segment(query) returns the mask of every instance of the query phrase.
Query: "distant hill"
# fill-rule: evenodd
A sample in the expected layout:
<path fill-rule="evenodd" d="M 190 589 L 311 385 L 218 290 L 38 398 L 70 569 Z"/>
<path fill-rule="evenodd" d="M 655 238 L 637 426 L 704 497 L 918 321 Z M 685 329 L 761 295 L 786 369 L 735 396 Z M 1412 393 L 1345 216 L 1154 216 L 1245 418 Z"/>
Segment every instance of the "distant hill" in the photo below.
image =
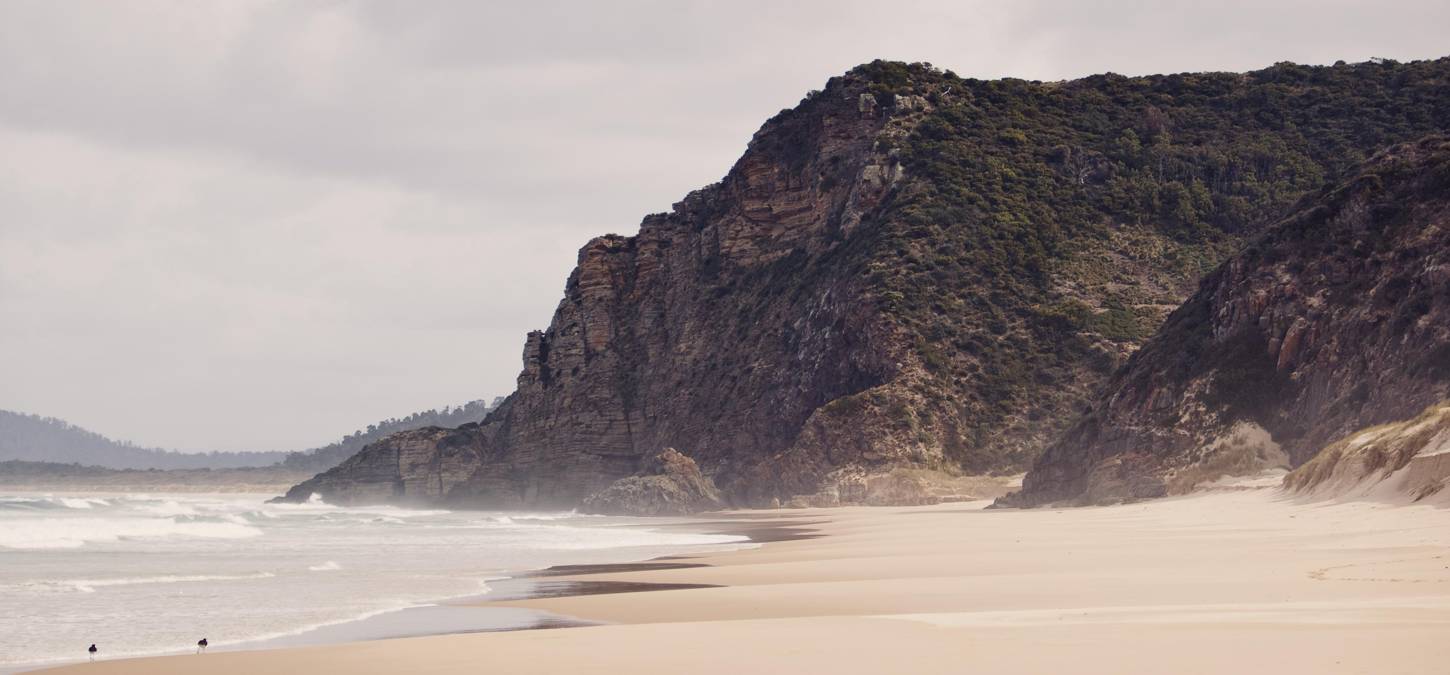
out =
<path fill-rule="evenodd" d="M 447 406 L 382 421 L 352 433 L 329 445 L 302 451 L 216 452 L 184 452 L 138 446 L 127 441 L 118 441 L 57 418 L 0 410 L 0 462 L 14 460 L 61 465 L 77 464 L 90 468 L 121 469 L 219 469 L 272 467 L 299 472 L 319 472 L 333 467 L 372 441 L 392 433 L 427 426 L 454 427 L 481 420 L 502 398 L 497 398 L 492 403 L 476 400 L 457 407 Z"/>
<path fill-rule="evenodd" d="M 117 441 L 57 418 L 0 410 L 0 460 L 22 460 L 40 462 L 73 463 L 119 469 L 186 469 L 254 467 L 267 466 L 281 461 L 287 456 L 287 452 L 222 452 L 190 453 L 138 446 L 126 441 Z"/>
<path fill-rule="evenodd" d="M 458 406 L 417 412 L 402 418 L 394 418 L 371 424 L 364 430 L 357 430 L 337 442 L 319 448 L 289 453 L 281 463 L 284 468 L 319 472 L 331 469 L 369 444 L 393 433 L 431 426 L 454 428 L 464 424 L 480 422 L 488 413 L 502 402 L 503 397 L 496 397 L 490 404 L 480 399 Z"/>

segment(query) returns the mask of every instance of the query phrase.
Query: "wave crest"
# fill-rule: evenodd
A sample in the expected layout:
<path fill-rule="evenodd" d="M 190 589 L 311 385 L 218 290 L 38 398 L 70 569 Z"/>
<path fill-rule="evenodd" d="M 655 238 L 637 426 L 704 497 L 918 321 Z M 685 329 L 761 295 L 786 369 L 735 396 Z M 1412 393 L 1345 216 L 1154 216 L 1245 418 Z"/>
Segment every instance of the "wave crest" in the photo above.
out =
<path fill-rule="evenodd" d="M 144 577 L 130 577 L 103 579 L 74 579 L 32 581 L 7 587 L 16 590 L 38 592 L 71 592 L 94 593 L 97 588 L 149 584 L 164 584 L 243 580 L 273 578 L 275 574 L 268 572 L 259 572 L 254 574 L 232 575 L 167 575 Z"/>
<path fill-rule="evenodd" d="M 230 522 L 186 522 L 173 518 L 56 518 L 45 517 L 20 519 L 8 522 L 0 530 L 0 547 L 16 549 L 61 549 L 78 548 L 90 543 L 101 543 L 137 538 L 188 537 L 226 539 L 239 539 L 259 536 L 263 531 L 253 526 Z"/>

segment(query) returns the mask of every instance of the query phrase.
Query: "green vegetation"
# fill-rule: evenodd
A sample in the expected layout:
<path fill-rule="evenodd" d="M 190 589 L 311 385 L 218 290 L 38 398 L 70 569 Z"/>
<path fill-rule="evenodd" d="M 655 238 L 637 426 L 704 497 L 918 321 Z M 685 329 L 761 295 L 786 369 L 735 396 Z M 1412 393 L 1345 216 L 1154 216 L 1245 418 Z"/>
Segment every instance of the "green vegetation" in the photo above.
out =
<path fill-rule="evenodd" d="M 479 422 L 494 408 L 502 402 L 502 396 L 490 403 L 480 400 L 471 401 L 461 406 L 445 406 L 441 409 L 433 409 L 417 412 L 401 418 L 391 418 L 369 426 L 364 430 L 358 430 L 329 445 L 313 449 L 288 453 L 286 457 L 279 465 L 284 468 L 320 472 L 329 469 L 350 457 L 368 444 L 398 432 L 432 426 L 451 428 L 466 424 Z"/>
<path fill-rule="evenodd" d="M 857 250 L 867 252 L 859 263 L 881 306 L 912 337 L 917 354 L 934 380 L 927 398 L 945 401 L 955 429 L 1004 428 L 1008 416 L 1067 419 L 1119 360 L 1157 328 L 1166 309 L 1183 301 L 1201 275 L 1282 214 L 1303 195 L 1384 146 L 1450 127 L 1450 59 L 1408 63 L 1382 62 L 1316 67 L 1282 63 L 1258 72 L 1185 74 L 1130 78 L 1111 74 L 1062 83 L 964 79 L 923 64 L 875 62 L 856 69 L 883 106 L 902 95 L 922 95 L 934 107 L 895 148 L 909 178 Z M 1031 458 L 993 446 L 998 438 L 945 439 L 993 462 L 996 469 L 1020 465 Z"/>

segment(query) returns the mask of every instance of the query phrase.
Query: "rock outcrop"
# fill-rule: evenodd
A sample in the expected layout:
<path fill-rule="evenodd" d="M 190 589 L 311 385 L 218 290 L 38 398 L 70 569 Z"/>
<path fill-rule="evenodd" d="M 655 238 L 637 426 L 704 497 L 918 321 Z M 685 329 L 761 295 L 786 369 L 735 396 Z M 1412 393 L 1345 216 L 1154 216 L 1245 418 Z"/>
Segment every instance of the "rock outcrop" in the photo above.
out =
<path fill-rule="evenodd" d="M 386 503 L 435 504 L 445 502 L 455 488 L 471 479 L 483 455 L 475 423 L 455 429 L 428 427 L 400 432 L 373 443 L 338 466 L 293 487 L 278 501 L 305 502 L 315 493 L 332 503 L 342 505 Z"/>
<path fill-rule="evenodd" d="M 1442 401 L 1431 406 L 1415 418 L 1383 425 L 1352 433 L 1321 451 L 1314 458 L 1285 477 L 1284 486 L 1291 491 L 1316 498 L 1374 498 L 1395 501 L 1419 501 L 1436 496 L 1442 501 L 1450 495 L 1445 489 L 1450 482 L 1450 401 Z"/>
<path fill-rule="evenodd" d="M 1004 505 L 1100 504 L 1180 493 L 1225 475 L 1250 473 L 1283 463 L 1301 467 L 1330 443 L 1370 426 L 1410 418 L 1450 393 L 1450 137 L 1436 136 L 1385 150 L 1342 180 L 1305 199 L 1292 214 L 1205 279 L 1200 289 L 1118 373 L 1096 407 L 1043 455 L 1026 477 L 1022 491 L 1001 501 Z M 1307 488 L 1336 473 L 1362 474 L 1367 468 L 1344 468 L 1357 461 L 1400 469 L 1409 459 L 1408 449 L 1388 458 L 1359 445 L 1357 440 L 1376 436 L 1371 430 L 1333 446 L 1324 460 L 1300 468 L 1288 484 Z"/>
<path fill-rule="evenodd" d="M 694 461 L 672 448 L 668 448 L 645 459 L 644 465 L 636 475 L 618 480 L 603 490 L 585 499 L 582 506 L 585 512 L 612 515 L 651 516 L 683 515 L 722 508 L 724 504 L 714 482 L 703 475 Z"/>
<path fill-rule="evenodd" d="M 723 181 L 687 195 L 668 213 L 647 216 L 634 236 L 603 235 L 584 246 L 549 327 L 528 336 L 517 391 L 479 425 L 387 439 L 292 491 L 295 499 L 317 492 L 330 501 L 412 500 L 491 508 L 570 508 L 638 470 L 642 458 L 674 446 L 694 460 L 730 504 L 913 502 L 938 498 L 929 471 L 949 477 L 1019 472 L 1072 420 L 1109 375 L 1191 291 L 1201 274 L 1238 247 L 1264 212 L 1276 210 L 1380 139 L 1417 135 L 1448 123 L 1450 61 L 1315 68 L 1283 65 L 1255 73 L 1124 78 L 1106 75 L 1070 83 L 967 80 L 922 64 L 874 63 L 856 68 L 765 123 Z"/>

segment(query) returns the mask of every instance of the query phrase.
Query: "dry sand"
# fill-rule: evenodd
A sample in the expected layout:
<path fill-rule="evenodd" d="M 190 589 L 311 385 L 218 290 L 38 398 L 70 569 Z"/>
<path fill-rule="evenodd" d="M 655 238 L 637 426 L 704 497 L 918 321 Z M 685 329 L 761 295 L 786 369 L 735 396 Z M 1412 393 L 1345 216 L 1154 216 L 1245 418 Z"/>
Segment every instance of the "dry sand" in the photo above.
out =
<path fill-rule="evenodd" d="M 237 652 L 83 664 L 51 671 L 86 673 L 586 673 L 763 675 L 777 673 L 1276 673 L 1450 673 L 1450 509 L 1368 503 L 1309 504 L 1293 501 L 1272 488 L 1221 492 L 1115 507 L 984 512 L 983 503 L 904 508 L 863 508 L 741 513 L 741 519 L 808 521 L 825 536 L 689 560 L 708 567 L 587 575 L 588 580 L 722 585 L 708 588 L 528 600 L 510 603 L 611 625 L 517 632 L 414 638 L 273 651 Z"/>

